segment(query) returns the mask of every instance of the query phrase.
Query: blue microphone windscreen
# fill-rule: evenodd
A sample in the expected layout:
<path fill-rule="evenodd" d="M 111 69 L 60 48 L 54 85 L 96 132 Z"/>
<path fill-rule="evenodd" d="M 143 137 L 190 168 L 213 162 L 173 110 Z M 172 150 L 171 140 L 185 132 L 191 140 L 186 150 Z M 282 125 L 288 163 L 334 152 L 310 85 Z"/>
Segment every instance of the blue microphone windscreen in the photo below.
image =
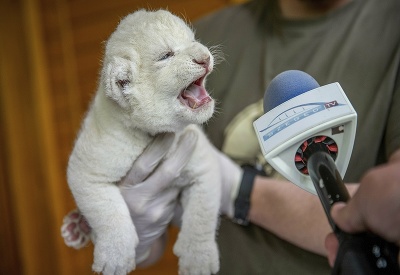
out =
<path fill-rule="evenodd" d="M 265 113 L 271 110 L 277 106 L 301 94 L 314 89 L 320 87 L 317 81 L 307 73 L 297 70 L 289 70 L 281 73 L 276 76 L 270 83 L 268 87 L 264 96 L 264 111 Z"/>

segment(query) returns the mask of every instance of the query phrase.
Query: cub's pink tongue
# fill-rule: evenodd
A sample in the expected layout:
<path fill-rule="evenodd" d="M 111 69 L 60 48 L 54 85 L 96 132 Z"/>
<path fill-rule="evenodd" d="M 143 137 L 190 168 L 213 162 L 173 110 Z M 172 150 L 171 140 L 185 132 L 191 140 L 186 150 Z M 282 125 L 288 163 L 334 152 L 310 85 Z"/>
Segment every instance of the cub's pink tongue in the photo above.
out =
<path fill-rule="evenodd" d="M 181 93 L 181 96 L 185 101 L 190 108 L 195 109 L 211 101 L 211 98 L 205 89 L 201 86 L 195 84 L 191 84 L 188 88 Z"/>

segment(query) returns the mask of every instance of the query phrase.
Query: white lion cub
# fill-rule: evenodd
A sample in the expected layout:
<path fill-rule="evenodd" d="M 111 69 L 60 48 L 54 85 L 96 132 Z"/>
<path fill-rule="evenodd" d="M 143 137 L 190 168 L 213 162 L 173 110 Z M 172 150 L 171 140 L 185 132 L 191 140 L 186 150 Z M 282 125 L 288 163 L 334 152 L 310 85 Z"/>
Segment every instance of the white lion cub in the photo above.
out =
<path fill-rule="evenodd" d="M 127 206 L 121 194 L 117 183 L 125 176 L 135 160 L 159 132 L 176 132 L 176 140 L 183 131 L 194 131 L 199 137 L 188 166 L 184 168 L 178 181 L 183 190 L 182 195 L 183 213 L 181 229 L 173 251 L 179 258 L 179 272 L 183 275 L 207 274 L 216 273 L 219 268 L 219 259 L 215 236 L 218 216 L 220 195 L 220 175 L 218 169 L 218 161 L 210 152 L 211 145 L 199 127 L 194 125 L 204 123 L 212 116 L 214 109 L 214 101 L 204 89 L 205 78 L 213 69 L 214 57 L 206 47 L 196 41 L 192 31 L 183 20 L 164 10 L 154 11 L 139 10 L 124 18 L 107 42 L 98 90 L 85 119 L 70 157 L 67 174 L 69 185 L 79 209 L 85 217 L 92 228 L 94 246 L 94 259 L 93 270 L 107 275 L 126 274 L 135 268 L 135 248 L 138 244 L 138 238 Z M 198 163 L 202 163 L 200 172 Z"/>

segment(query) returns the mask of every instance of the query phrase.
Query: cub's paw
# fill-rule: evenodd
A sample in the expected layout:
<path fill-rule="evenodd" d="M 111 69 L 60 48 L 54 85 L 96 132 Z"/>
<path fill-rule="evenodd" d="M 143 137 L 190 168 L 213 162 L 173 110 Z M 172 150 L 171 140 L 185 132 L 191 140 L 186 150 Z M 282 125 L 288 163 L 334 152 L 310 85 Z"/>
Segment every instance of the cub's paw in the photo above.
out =
<path fill-rule="evenodd" d="M 192 241 L 187 242 L 183 242 L 178 240 L 174 247 L 174 252 L 179 258 L 179 275 L 208 275 L 217 273 L 219 269 L 219 255 L 217 245 L 215 242 L 211 241 L 212 242 L 195 243 Z"/>
<path fill-rule="evenodd" d="M 63 224 L 61 228 L 61 234 L 64 239 L 65 244 L 70 247 L 77 249 L 79 249 L 87 245 L 91 238 L 91 229 L 89 225 L 84 217 L 79 211 L 80 210 L 75 209 L 66 215 L 63 220 Z"/>
<path fill-rule="evenodd" d="M 134 234 L 128 234 L 124 233 L 116 234 L 118 232 L 114 232 L 111 234 L 107 234 L 107 236 L 96 236 L 96 241 L 94 251 L 94 262 L 92 266 L 93 271 L 100 273 L 100 272 L 104 275 L 125 275 L 134 270 L 136 266 L 135 261 L 135 247 L 137 246 L 138 240 L 136 233 Z"/>

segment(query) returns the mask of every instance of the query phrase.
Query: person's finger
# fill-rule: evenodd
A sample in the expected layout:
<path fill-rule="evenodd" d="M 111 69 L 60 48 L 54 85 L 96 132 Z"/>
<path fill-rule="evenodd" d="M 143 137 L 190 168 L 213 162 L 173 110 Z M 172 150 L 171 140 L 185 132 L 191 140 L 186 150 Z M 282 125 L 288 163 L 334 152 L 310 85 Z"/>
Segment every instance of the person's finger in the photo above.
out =
<path fill-rule="evenodd" d="M 154 194 L 154 190 L 149 190 L 151 186 L 156 184 L 156 181 L 149 183 L 145 181 L 132 188 L 133 187 L 122 187 L 122 191 L 121 193 L 128 205 L 131 214 L 138 218 L 139 217 L 144 217 L 151 224 L 157 224 L 159 220 L 168 220 L 168 222 L 172 219 L 173 211 L 180 192 L 180 187 L 172 187 L 162 190 L 158 190 L 158 193 Z M 138 198 L 137 194 L 141 194 Z"/>
<path fill-rule="evenodd" d="M 151 223 L 155 223 L 161 220 L 164 220 L 166 224 L 160 224 L 163 226 L 169 223 L 172 219 L 174 212 L 170 209 L 174 209 L 180 190 L 176 187 L 172 187 L 165 190 L 159 195 L 163 196 L 156 201 L 152 201 L 156 204 L 147 205 L 148 208 L 152 208 L 151 213 L 146 213 L 149 214 L 147 218 Z"/>
<path fill-rule="evenodd" d="M 175 137 L 175 133 L 164 133 L 156 136 L 156 138 L 149 144 L 138 158 L 137 158 L 132 167 L 127 174 L 122 180 L 120 186 L 130 186 L 141 182 L 149 176 L 162 159 L 167 153 Z"/>
<path fill-rule="evenodd" d="M 154 193 L 158 193 L 159 191 L 164 189 L 168 187 L 172 181 L 176 179 L 180 174 L 183 168 L 188 162 L 193 152 L 198 138 L 196 133 L 192 130 L 188 130 L 178 139 L 178 144 L 175 151 L 170 153 L 172 154 L 166 158 L 154 172 L 145 182 L 150 186 Z"/>
<path fill-rule="evenodd" d="M 183 207 L 182 207 L 181 203 L 178 202 L 175 206 L 174 210 L 174 214 L 172 219 L 170 223 L 180 228 L 181 227 L 183 211 Z"/>
<path fill-rule="evenodd" d="M 325 247 L 327 251 L 327 255 L 329 264 L 332 268 L 333 267 L 335 262 L 337 253 L 339 246 L 338 240 L 334 233 L 329 233 L 331 234 L 328 234 L 325 240 Z"/>
<path fill-rule="evenodd" d="M 341 229 L 347 232 L 352 233 L 364 231 L 367 229 L 364 223 L 360 212 L 356 209 L 354 199 L 347 204 L 342 202 L 335 203 L 331 209 L 331 215 L 337 226 Z"/>

